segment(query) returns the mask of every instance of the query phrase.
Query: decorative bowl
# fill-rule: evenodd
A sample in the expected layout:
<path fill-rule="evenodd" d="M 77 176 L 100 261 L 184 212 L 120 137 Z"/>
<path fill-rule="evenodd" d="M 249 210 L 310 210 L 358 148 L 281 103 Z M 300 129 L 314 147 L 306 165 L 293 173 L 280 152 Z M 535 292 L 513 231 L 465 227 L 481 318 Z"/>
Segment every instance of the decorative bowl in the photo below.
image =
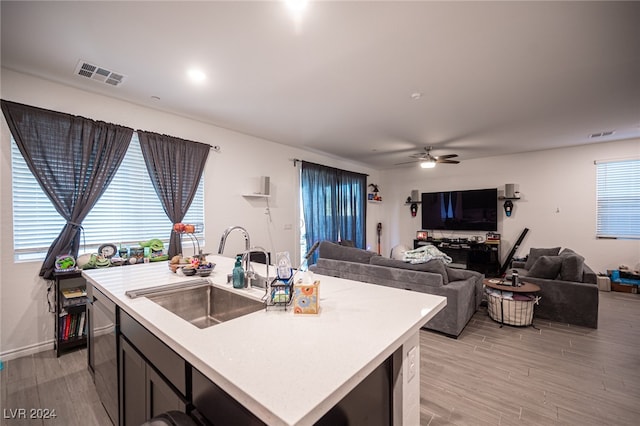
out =
<path fill-rule="evenodd" d="M 196 274 L 197 272 L 198 271 L 194 268 L 188 267 L 183 267 L 182 270 L 185 276 L 192 276 Z"/>

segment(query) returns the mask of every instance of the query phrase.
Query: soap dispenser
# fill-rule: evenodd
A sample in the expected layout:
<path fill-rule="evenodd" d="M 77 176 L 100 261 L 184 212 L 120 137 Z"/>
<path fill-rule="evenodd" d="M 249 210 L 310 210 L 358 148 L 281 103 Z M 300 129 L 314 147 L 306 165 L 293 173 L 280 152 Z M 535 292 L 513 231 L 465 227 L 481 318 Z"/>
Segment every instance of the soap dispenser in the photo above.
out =
<path fill-rule="evenodd" d="M 244 288 L 244 270 L 242 266 L 242 257 L 238 254 L 233 270 L 232 275 L 232 279 L 233 287 L 237 289 Z"/>

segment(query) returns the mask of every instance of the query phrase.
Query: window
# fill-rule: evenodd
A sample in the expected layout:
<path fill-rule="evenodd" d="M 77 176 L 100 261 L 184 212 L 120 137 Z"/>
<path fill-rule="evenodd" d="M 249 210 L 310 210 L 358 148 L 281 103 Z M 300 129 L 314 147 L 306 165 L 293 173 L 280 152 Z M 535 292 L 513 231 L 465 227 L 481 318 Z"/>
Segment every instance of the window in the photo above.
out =
<path fill-rule="evenodd" d="M 145 241 L 152 238 L 158 238 L 168 244 L 172 224 L 166 215 L 150 180 L 136 134 L 134 133 L 131 143 L 120 167 L 110 185 L 84 221 L 80 252 L 96 250 L 98 246 L 104 243 L 112 243 L 125 246 L 138 246 L 140 241 Z M 16 260 L 28 260 L 43 259 L 51 243 L 59 234 L 65 223 L 39 185 L 27 166 L 16 144 L 12 138 L 12 166 L 14 237 L 14 255 Z M 187 223 L 204 224 L 204 178 L 202 178 L 191 206 L 183 221 Z M 196 235 L 202 244 L 204 232 L 200 225 Z M 192 244 L 186 238 L 184 244 Z"/>
<path fill-rule="evenodd" d="M 623 161 L 616 161 L 596 162 L 597 176 L 597 224 L 596 237 L 601 238 L 617 238 L 636 239 L 640 238 L 640 160 L 625 160 Z"/>

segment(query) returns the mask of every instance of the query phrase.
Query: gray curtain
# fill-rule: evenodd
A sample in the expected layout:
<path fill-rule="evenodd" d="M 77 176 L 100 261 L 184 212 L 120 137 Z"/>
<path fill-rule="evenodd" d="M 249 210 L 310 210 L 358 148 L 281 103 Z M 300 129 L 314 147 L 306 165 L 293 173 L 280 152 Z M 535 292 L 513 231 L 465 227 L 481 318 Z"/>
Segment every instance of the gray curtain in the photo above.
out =
<path fill-rule="evenodd" d="M 52 243 L 41 268 L 40 275 L 47 279 L 53 278 L 56 256 L 66 254 L 77 257 L 79 249 L 81 233 L 81 223 L 111 182 L 127 151 L 134 129 L 108 123 L 2 100 L 1 107 L 13 137 L 30 170 L 58 212 L 67 222 L 59 235 Z"/>
<path fill-rule="evenodd" d="M 174 224 L 182 221 L 192 202 L 198 187 L 210 149 L 210 145 L 144 131 L 137 131 L 143 156 L 152 182 L 166 214 Z M 168 253 L 170 258 L 181 252 L 180 237 L 172 228 Z"/>

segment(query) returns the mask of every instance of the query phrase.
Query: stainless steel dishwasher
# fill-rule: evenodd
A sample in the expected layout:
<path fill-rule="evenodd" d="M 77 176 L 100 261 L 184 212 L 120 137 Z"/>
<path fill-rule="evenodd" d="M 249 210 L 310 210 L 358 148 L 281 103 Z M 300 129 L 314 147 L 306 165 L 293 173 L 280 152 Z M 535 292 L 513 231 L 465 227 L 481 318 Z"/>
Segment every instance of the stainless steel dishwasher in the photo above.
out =
<path fill-rule="evenodd" d="M 118 381 L 117 358 L 117 336 L 116 305 L 107 297 L 91 285 L 87 285 L 87 294 L 90 302 L 87 307 L 89 320 L 88 353 L 88 360 L 89 370 L 93 375 L 97 393 L 111 420 L 114 425 L 118 425 Z"/>

